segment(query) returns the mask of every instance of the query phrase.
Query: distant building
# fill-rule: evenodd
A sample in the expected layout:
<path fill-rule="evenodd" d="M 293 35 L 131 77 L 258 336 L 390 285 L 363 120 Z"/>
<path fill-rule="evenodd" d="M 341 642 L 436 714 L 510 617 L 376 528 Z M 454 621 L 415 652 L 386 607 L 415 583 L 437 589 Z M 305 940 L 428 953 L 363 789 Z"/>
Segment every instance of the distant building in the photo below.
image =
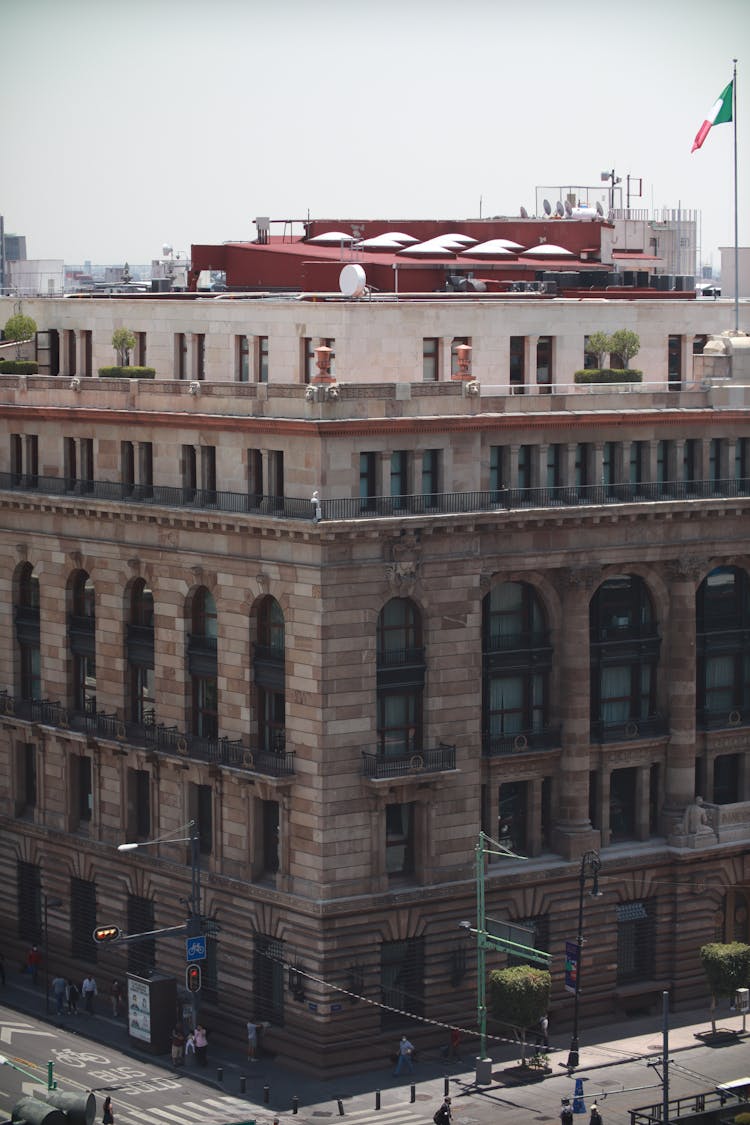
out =
<path fill-rule="evenodd" d="M 724 298 L 734 298 L 736 290 L 735 283 L 735 247 L 720 247 L 721 259 L 721 293 Z M 739 298 L 745 300 L 750 299 L 750 247 L 740 247 L 738 251 L 739 277 Z"/>

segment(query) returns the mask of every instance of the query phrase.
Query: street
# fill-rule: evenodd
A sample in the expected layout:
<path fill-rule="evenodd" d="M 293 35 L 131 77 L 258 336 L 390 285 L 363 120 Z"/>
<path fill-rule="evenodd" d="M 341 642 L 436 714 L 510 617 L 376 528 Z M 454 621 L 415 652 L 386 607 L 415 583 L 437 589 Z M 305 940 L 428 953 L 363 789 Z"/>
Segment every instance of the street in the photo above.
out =
<path fill-rule="evenodd" d="M 551 1051 L 551 1073 L 542 1080 L 514 1086 L 508 1084 L 514 1061 L 507 1056 L 493 1065 L 493 1085 L 476 1090 L 472 1057 L 450 1067 L 427 1058 L 416 1065 L 415 1073 L 394 1083 L 388 1070 L 342 1078 L 334 1093 L 290 1073 L 272 1078 L 262 1065 L 249 1068 L 227 1059 L 219 1083 L 216 1060 L 204 1072 L 174 1071 L 164 1057 L 155 1062 L 143 1055 L 134 1056 L 107 1042 L 113 1023 L 105 1017 L 67 1019 L 62 1027 L 8 1008 L 0 1007 L 0 1054 L 41 1080 L 0 1065 L 0 1118 L 9 1118 L 15 1102 L 25 1093 L 46 1089 L 48 1060 L 52 1062 L 59 1089 L 69 1092 L 92 1090 L 97 1100 L 97 1121 L 105 1095 L 113 1098 L 116 1125 L 224 1125 L 252 1120 L 268 1125 L 276 1118 L 308 1125 L 340 1116 L 353 1125 L 427 1125 L 441 1101 L 446 1081 L 453 1100 L 453 1125 L 515 1125 L 529 1120 L 548 1125 L 557 1124 L 562 1097 L 575 1098 L 575 1078 L 581 1078 L 586 1110 L 575 1119 L 586 1125 L 591 1104 L 596 1099 L 606 1125 L 630 1125 L 630 1108 L 661 1103 L 660 1066 L 648 1066 L 661 1058 L 661 1033 L 657 1023 L 638 1039 L 602 1041 L 601 1033 L 582 1049 L 582 1065 L 572 1078 L 564 1068 L 566 1051 Z M 675 1029 L 670 1069 L 670 1095 L 672 1099 L 709 1091 L 718 1083 L 742 1077 L 750 1072 L 749 1040 L 739 1037 L 720 1046 L 709 1046 L 694 1037 L 698 1025 Z M 263 1087 L 268 1080 L 274 1084 L 268 1105 L 263 1101 Z M 247 1072 L 247 1098 L 241 1095 L 240 1074 Z M 298 1116 L 292 1111 L 294 1091 L 301 1093 Z M 375 1109 L 378 1089 L 381 1108 Z"/>

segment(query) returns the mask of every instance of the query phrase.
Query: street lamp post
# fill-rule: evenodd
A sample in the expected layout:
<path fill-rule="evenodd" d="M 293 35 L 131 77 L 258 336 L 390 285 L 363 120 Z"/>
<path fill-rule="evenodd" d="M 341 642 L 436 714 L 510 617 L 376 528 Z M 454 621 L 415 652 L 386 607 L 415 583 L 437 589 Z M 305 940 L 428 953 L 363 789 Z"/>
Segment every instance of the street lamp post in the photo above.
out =
<path fill-rule="evenodd" d="M 592 850 L 584 853 L 581 860 L 579 879 L 578 927 L 577 938 L 577 955 L 574 996 L 574 1012 L 573 1031 L 567 1063 L 568 1070 L 575 1069 L 579 1063 L 579 1040 L 578 1036 L 579 1020 L 579 1006 L 582 962 L 584 903 L 585 884 L 590 877 L 593 881 L 590 897 L 600 897 L 598 880 L 601 862 L 598 852 Z"/>
<path fill-rule="evenodd" d="M 48 912 L 49 908 L 56 909 L 63 905 L 62 900 L 56 897 L 50 897 L 45 893 L 43 897 L 44 944 L 44 969 L 45 991 L 45 1013 L 49 1015 L 50 1009 L 49 986 L 49 945 Z"/>
<path fill-rule="evenodd" d="M 186 904 L 189 909 L 186 931 L 188 937 L 201 935 L 202 928 L 201 877 L 200 836 L 197 821 L 193 819 L 174 831 L 181 832 L 189 831 L 189 835 L 175 836 L 172 832 L 152 840 L 125 843 L 118 845 L 118 852 L 128 852 L 162 843 L 190 842 L 191 882 L 191 892 Z M 196 994 L 191 992 L 193 1026 L 196 1026 L 197 1013 Z"/>

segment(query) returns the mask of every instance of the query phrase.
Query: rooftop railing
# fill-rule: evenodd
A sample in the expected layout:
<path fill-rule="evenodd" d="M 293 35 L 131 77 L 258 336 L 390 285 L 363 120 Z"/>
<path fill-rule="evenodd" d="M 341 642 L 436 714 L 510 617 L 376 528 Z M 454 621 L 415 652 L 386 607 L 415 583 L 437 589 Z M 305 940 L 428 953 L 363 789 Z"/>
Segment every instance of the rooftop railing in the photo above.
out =
<path fill-rule="evenodd" d="M 432 515 L 449 515 L 488 511 L 513 511 L 517 510 L 738 498 L 750 496 L 750 478 L 677 481 L 497 489 L 484 491 L 329 499 L 320 499 L 321 520 L 326 521 Z M 313 520 L 316 509 L 311 500 L 284 496 L 276 497 L 233 492 L 157 485 L 134 485 L 111 481 L 81 480 L 0 472 L 0 490 L 131 504 L 135 503 L 194 510 L 227 512 L 299 520 Z"/>

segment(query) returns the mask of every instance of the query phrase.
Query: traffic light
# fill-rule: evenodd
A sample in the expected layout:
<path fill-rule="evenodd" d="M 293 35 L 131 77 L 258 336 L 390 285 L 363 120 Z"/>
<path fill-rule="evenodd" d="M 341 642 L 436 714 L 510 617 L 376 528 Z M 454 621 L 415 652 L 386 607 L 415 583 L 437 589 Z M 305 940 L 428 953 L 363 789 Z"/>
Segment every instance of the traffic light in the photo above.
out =
<path fill-rule="evenodd" d="M 93 938 L 95 942 L 100 943 L 108 942 L 118 940 L 121 936 L 121 931 L 119 927 L 115 926 L 99 926 L 94 929 L 93 934 Z"/>
<path fill-rule="evenodd" d="M 186 987 L 189 992 L 196 993 L 200 991 L 202 982 L 201 977 L 201 969 L 199 965 L 188 965 L 186 968 Z"/>

